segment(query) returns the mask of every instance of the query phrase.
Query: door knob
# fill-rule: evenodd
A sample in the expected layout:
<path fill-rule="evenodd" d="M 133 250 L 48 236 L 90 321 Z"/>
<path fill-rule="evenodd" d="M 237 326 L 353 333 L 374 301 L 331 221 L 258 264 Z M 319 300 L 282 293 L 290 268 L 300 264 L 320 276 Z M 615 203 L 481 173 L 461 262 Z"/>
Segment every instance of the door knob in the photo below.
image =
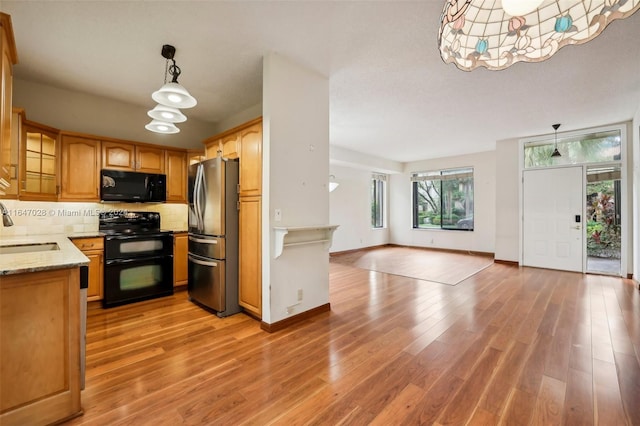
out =
<path fill-rule="evenodd" d="M 582 228 L 579 226 L 575 226 L 571 228 L 578 230 L 579 230 Z"/>

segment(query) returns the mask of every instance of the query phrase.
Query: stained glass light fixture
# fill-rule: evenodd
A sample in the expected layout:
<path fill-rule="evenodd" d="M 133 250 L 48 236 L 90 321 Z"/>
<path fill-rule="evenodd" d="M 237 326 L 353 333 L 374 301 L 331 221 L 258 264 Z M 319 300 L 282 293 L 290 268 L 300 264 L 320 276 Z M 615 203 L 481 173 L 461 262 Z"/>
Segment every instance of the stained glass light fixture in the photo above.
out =
<path fill-rule="evenodd" d="M 445 0 L 438 37 L 438 45 L 442 59 L 447 63 L 453 63 L 461 70 L 470 71 L 478 67 L 485 67 L 491 70 L 501 70 L 519 61 L 538 62 L 549 58 L 565 45 L 585 43 L 600 34 L 610 22 L 630 16 L 640 8 L 640 0 Z"/>

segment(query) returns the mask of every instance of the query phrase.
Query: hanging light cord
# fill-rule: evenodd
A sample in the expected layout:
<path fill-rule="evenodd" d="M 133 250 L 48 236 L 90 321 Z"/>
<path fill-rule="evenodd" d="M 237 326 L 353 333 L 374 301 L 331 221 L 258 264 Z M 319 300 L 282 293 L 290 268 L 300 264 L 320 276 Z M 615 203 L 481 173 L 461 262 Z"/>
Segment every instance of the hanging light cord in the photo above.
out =
<path fill-rule="evenodd" d="M 167 76 L 171 74 L 172 78 L 171 82 L 174 83 L 178 83 L 178 78 L 181 73 L 181 69 L 176 65 L 176 61 L 173 59 L 166 59 L 165 65 L 165 69 L 164 84 L 167 84 Z M 173 61 L 172 65 L 169 65 L 169 61 Z"/>

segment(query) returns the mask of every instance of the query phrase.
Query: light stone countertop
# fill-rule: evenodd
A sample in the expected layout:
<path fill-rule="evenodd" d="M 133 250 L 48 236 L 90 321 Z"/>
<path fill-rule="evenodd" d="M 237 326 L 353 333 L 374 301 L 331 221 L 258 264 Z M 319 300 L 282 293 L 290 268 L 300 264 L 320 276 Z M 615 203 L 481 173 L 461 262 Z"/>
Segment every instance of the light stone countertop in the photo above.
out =
<path fill-rule="evenodd" d="M 7 275 L 33 272 L 45 270 L 69 268 L 89 264 L 89 260 L 71 241 L 68 235 L 62 234 L 53 234 L 49 235 L 40 235 L 22 236 L 2 237 L 0 240 L 0 247 L 6 246 L 56 243 L 60 250 L 34 251 L 19 253 L 0 254 L 0 275 Z"/>

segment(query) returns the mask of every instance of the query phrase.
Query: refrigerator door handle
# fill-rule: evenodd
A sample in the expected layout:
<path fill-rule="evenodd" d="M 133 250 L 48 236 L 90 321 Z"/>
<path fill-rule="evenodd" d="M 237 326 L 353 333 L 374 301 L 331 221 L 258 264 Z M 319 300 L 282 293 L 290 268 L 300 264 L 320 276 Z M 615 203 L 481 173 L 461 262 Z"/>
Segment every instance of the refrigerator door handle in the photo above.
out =
<path fill-rule="evenodd" d="M 217 240 L 196 238 L 191 236 L 190 236 L 187 238 L 191 241 L 199 243 L 210 244 L 217 244 L 218 242 Z"/>
<path fill-rule="evenodd" d="M 201 202 L 200 197 L 201 193 L 200 189 L 201 185 L 201 178 L 203 170 L 202 164 L 199 164 L 197 168 L 196 173 L 194 189 L 194 207 L 196 218 L 197 223 L 196 224 L 198 231 L 202 232 L 203 228 L 203 220 L 201 212 L 201 206 L 200 208 Z"/>
<path fill-rule="evenodd" d="M 209 261 L 204 261 L 197 259 L 190 255 L 189 254 L 188 259 L 189 261 L 199 265 L 205 266 L 216 267 L 218 266 L 217 262 Z"/>

